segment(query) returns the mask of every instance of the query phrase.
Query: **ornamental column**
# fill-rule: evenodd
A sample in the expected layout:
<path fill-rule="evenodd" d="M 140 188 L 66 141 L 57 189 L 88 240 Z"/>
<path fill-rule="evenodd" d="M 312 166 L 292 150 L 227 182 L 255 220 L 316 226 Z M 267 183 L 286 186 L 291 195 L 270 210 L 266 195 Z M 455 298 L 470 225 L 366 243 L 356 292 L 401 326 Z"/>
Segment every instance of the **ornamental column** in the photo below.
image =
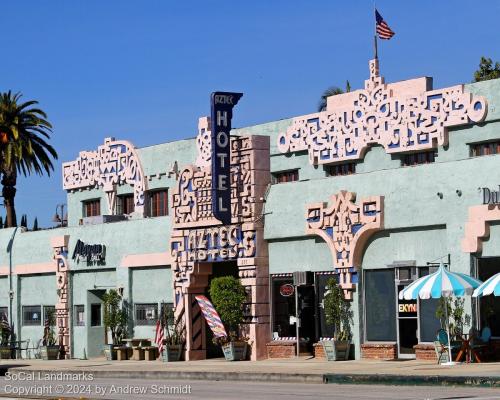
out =
<path fill-rule="evenodd" d="M 56 309 L 56 321 L 58 340 L 60 351 L 59 358 L 64 358 L 69 359 L 71 355 L 70 316 L 69 309 L 70 302 L 69 301 L 68 278 L 69 271 L 68 256 L 68 251 L 69 235 L 64 235 L 51 238 L 51 245 L 53 249 L 53 257 L 56 269 L 56 275 L 58 302 L 55 307 Z"/>

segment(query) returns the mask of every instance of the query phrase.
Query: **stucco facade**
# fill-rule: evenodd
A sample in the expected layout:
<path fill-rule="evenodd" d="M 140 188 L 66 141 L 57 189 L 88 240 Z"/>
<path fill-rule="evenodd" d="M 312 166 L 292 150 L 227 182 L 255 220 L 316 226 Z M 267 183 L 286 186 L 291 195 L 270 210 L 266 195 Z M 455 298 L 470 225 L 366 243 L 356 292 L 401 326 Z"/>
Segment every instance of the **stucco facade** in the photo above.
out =
<path fill-rule="evenodd" d="M 59 316 L 67 321 L 68 355 L 74 358 L 99 356 L 104 339 L 104 328 L 91 322 L 90 310 L 107 288 L 120 288 L 131 311 L 130 336 L 154 338 L 154 325 L 135 323 L 135 304 L 174 304 L 177 315 L 185 318 L 188 331 L 186 359 L 207 357 L 207 329 L 190 297 L 205 292 L 211 276 L 227 268 L 240 278 L 249 293 L 245 329 L 251 339 L 253 359 L 266 358 L 266 344 L 283 336 L 278 330 L 274 286 L 290 280 L 294 271 L 335 274 L 352 304 L 354 357 L 361 358 L 361 344 L 373 342 L 400 343 L 401 331 L 393 292 L 387 295 L 388 318 L 394 318 L 396 332 L 384 338 L 384 332 L 374 331 L 366 317 L 367 293 L 365 283 L 371 270 L 397 271 L 399 267 L 425 268 L 429 262 L 450 257 L 452 270 L 477 275 L 482 258 L 500 257 L 500 218 L 497 205 L 484 205 L 480 187 L 498 191 L 500 154 L 472 157 L 471 145 L 486 142 L 500 142 L 500 79 L 433 91 L 431 78 L 422 78 L 385 85 L 373 61 L 365 89 L 331 97 L 325 112 L 233 130 L 233 163 L 234 205 L 232 223 L 239 231 L 235 253 L 229 256 L 219 243 L 211 256 L 199 256 L 200 247 L 182 248 L 197 231 L 214 228 L 222 236 L 228 230 L 210 215 L 205 191 L 210 188 L 207 118 L 201 118 L 198 138 L 134 149 L 131 137 L 118 154 L 94 152 L 96 157 L 129 170 L 101 169 L 98 181 L 86 175 L 68 182 L 68 176 L 81 173 L 82 164 L 71 162 L 63 179 L 67 191 L 68 227 L 31 232 L 12 229 L 0 229 L 0 307 L 9 307 L 9 290 L 12 290 L 12 317 L 18 338 L 36 341 L 42 336 L 43 324 L 24 324 L 23 306 L 57 306 Z M 168 216 L 149 217 L 148 195 L 161 188 L 169 192 Z M 103 244 L 106 249 L 104 260 L 88 262 L 72 255 L 78 240 L 90 245 Z M 326 331 L 320 316 L 319 283 L 314 283 L 312 314 L 314 327 L 307 332 L 314 342 Z M 116 214 L 116 200 L 123 194 L 133 194 L 135 212 L 121 220 L 106 221 L 103 215 Z M 435 152 L 431 162 L 404 167 L 404 156 L 426 151 Z M 101 219 L 85 218 L 83 201 L 100 199 Z M 355 174 L 332 176 L 329 167 L 355 162 Z M 271 179 L 282 172 L 298 170 L 298 181 L 271 184 Z M 479 307 L 466 298 L 466 311 L 472 315 L 474 325 L 481 326 Z M 428 338 L 419 310 L 416 335 L 419 343 Z M 59 255 L 67 265 L 64 274 L 66 295 L 61 294 Z M 84 306 L 84 321 L 74 322 L 76 305 Z M 122 162 L 121 152 L 132 154 L 136 163 Z M 364 115 L 356 115 L 362 101 Z M 106 144 L 123 143 L 107 139 Z"/>

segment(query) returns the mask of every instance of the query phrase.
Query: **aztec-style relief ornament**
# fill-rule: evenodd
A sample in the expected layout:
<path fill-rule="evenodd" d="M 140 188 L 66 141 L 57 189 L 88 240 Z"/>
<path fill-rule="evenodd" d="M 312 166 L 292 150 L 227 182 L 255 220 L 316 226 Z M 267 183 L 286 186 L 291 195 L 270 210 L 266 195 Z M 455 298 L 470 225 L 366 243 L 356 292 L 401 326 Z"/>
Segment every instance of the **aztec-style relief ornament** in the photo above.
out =
<path fill-rule="evenodd" d="M 331 252 L 334 267 L 339 274 L 339 284 L 344 290 L 346 298 L 352 298 L 352 290 L 354 286 L 352 280 L 354 274 L 360 266 L 364 247 L 368 238 L 377 231 L 383 229 L 384 224 L 383 217 L 383 196 L 374 196 L 362 199 L 356 204 L 356 194 L 352 192 L 342 191 L 330 197 L 330 205 L 322 202 L 308 205 L 306 212 L 306 233 L 320 236 L 327 244 Z"/>
<path fill-rule="evenodd" d="M 62 350 L 66 358 L 70 358 L 71 341 L 69 329 L 69 320 L 70 316 L 69 311 L 69 301 L 68 278 L 69 273 L 68 254 L 67 244 L 70 237 L 66 235 L 59 238 L 54 238 L 52 243 L 53 253 L 53 258 L 56 265 L 56 281 L 58 298 L 58 302 L 55 307 L 56 309 L 56 314 L 55 316 L 58 333 L 58 343 Z"/>
<path fill-rule="evenodd" d="M 63 163 L 63 189 L 68 190 L 101 186 L 107 195 L 109 213 L 114 214 L 116 195 L 116 185 L 123 184 L 128 184 L 134 187 L 134 199 L 135 213 L 144 214 L 146 182 L 142 166 L 139 157 L 135 148 L 130 142 L 122 140 L 114 140 L 114 138 L 106 138 L 104 144 L 98 147 L 97 151 L 83 151 L 75 161 Z"/>
<path fill-rule="evenodd" d="M 198 129 L 198 134 L 196 140 L 197 147 L 198 151 L 198 156 L 194 164 L 199 167 L 210 167 L 211 163 L 211 122 L 210 117 L 203 117 L 199 118 Z"/>
<path fill-rule="evenodd" d="M 379 74 L 378 58 L 370 61 L 370 79 L 365 81 L 365 89 L 350 93 L 353 99 L 352 103 L 334 109 L 295 118 L 286 132 L 278 135 L 277 143 L 279 151 L 283 153 L 290 153 L 308 150 L 310 164 L 315 165 L 362 159 L 369 146 L 375 144 L 382 145 L 388 154 L 431 149 L 448 144 L 448 128 L 483 121 L 487 114 L 487 102 L 485 98 L 464 91 L 464 85 L 459 85 L 442 89 L 428 91 L 414 95 L 395 96 L 390 87 Z"/>

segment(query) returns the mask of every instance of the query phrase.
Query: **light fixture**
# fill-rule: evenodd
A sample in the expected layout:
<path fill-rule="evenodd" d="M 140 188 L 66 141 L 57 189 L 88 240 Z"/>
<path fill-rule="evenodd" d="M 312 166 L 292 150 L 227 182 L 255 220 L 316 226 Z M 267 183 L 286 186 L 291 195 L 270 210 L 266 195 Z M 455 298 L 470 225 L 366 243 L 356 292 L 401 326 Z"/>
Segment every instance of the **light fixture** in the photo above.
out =
<path fill-rule="evenodd" d="M 460 197 L 462 196 L 462 191 L 459 189 L 457 189 L 456 192 L 457 196 Z"/>
<path fill-rule="evenodd" d="M 442 192 L 438 192 L 437 195 L 441 200 L 443 197 L 443 193 Z"/>

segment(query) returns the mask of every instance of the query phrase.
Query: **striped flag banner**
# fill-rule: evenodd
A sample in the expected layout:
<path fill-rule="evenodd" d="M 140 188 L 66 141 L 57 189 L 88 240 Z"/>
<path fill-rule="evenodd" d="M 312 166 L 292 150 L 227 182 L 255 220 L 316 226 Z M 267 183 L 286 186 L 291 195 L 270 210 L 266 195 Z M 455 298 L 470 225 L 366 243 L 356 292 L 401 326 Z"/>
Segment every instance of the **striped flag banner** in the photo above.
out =
<path fill-rule="evenodd" d="M 163 347 L 164 347 L 163 343 L 164 337 L 164 328 L 162 324 L 160 319 L 157 320 L 156 329 L 155 342 L 158 348 L 160 356 L 163 351 Z"/>
<path fill-rule="evenodd" d="M 380 39 L 384 39 L 387 40 L 391 39 L 395 34 L 388 25 L 377 10 L 375 10 L 376 24 L 376 31 Z"/>
<path fill-rule="evenodd" d="M 202 295 L 195 296 L 195 297 L 208 325 L 212 331 L 215 337 L 228 337 L 220 317 L 215 308 L 208 298 Z"/>

